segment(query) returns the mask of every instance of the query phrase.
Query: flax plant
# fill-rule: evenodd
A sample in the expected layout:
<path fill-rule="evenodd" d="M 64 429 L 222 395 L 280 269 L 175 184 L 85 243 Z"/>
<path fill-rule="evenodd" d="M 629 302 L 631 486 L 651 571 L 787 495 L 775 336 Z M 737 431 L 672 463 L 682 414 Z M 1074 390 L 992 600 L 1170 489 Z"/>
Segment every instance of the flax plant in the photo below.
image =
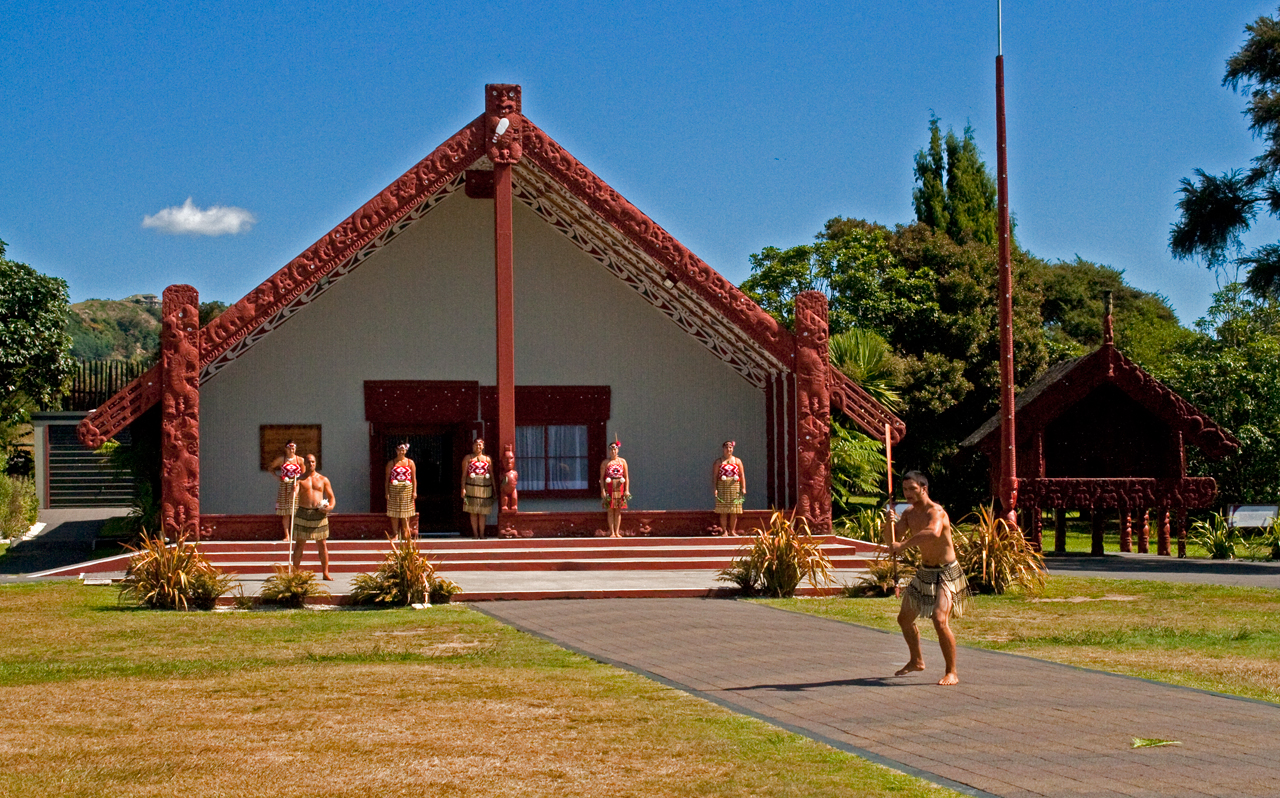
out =
<path fill-rule="evenodd" d="M 414 541 L 401 541 L 388 537 L 392 550 L 374 574 L 358 574 L 353 581 L 351 600 L 357 604 L 381 604 L 395 606 L 429 603 L 435 604 L 448 602 L 450 597 L 461 590 L 456 583 L 436 576 L 434 564 L 421 553 Z"/>
<path fill-rule="evenodd" d="M 1197 521 L 1192 525 L 1189 536 L 1190 541 L 1203 547 L 1209 554 L 1211 559 L 1228 560 L 1236 558 L 1236 547 L 1244 544 L 1243 537 L 1237 529 L 1229 525 L 1221 513 L 1214 513 L 1207 518 Z"/>
<path fill-rule="evenodd" d="M 867 597 L 877 598 L 896 595 L 898 586 L 911 579 L 920 560 L 919 549 L 913 548 L 901 552 L 896 556 L 890 556 L 883 551 L 867 563 L 866 572 L 855 585 L 846 585 L 843 592 L 845 596 L 850 598 Z"/>
<path fill-rule="evenodd" d="M 207 560 L 197 547 L 182 537 L 172 546 L 168 546 L 163 535 L 152 536 L 144 530 L 138 547 L 127 547 L 136 553 L 131 557 L 119 594 L 121 600 L 127 599 L 154 609 L 212 609 L 218 599 L 237 584 L 231 576 L 220 571 Z"/>
<path fill-rule="evenodd" d="M 310 571 L 298 570 L 292 571 L 284 566 L 273 564 L 274 574 L 264 582 L 259 595 L 263 602 L 279 605 L 288 608 L 301 609 L 308 598 L 319 597 L 327 597 L 331 595 L 327 588 L 315 581 L 315 574 Z"/>
<path fill-rule="evenodd" d="M 1044 589 L 1047 573 L 1042 555 L 1033 548 L 1019 529 L 996 515 L 989 505 L 965 518 L 955 531 L 954 540 L 959 561 L 967 576 L 971 589 L 978 593 L 1002 594 L 1012 587 L 1018 587 L 1029 593 L 1037 593 Z"/>
<path fill-rule="evenodd" d="M 815 589 L 830 582 L 830 560 L 821 549 L 821 541 L 812 535 L 806 519 L 793 516 L 789 519 L 781 512 L 776 511 L 771 515 L 768 528 L 759 530 L 752 542 L 738 551 L 741 555 L 727 568 L 720 571 L 718 580 L 737 584 L 746 595 L 760 595 L 777 598 L 793 596 L 802 579 L 807 580 Z"/>

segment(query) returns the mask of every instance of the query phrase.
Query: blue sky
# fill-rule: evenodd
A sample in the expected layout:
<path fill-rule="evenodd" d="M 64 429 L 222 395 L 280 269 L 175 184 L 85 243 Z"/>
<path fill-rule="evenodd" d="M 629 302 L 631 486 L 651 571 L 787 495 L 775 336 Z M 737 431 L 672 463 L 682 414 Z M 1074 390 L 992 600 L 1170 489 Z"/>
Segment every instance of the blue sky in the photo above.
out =
<path fill-rule="evenodd" d="M 204 299 L 237 300 L 481 112 L 485 82 L 522 83 L 525 114 L 711 265 L 737 283 L 749 275 L 749 253 L 808 242 L 830 216 L 845 215 L 891 224 L 911 221 L 912 155 L 925 143 L 930 112 L 958 130 L 971 123 L 987 162 L 994 168 L 995 0 L 939 2 L 675 3 L 542 2 L 454 3 L 23 3 L 0 3 L 0 79 L 7 112 L 0 123 L 0 234 L 13 258 L 69 281 L 73 301 L 160 292 L 168 283 L 193 283 Z M 1009 0 L 1004 8 L 1011 200 L 1022 245 L 1047 260 L 1081 257 L 1123 269 L 1132 285 L 1166 294 L 1186 324 L 1203 314 L 1216 282 L 1201 265 L 1172 261 L 1166 246 L 1180 179 L 1199 166 L 1213 172 L 1245 165 L 1259 150 L 1240 114 L 1245 101 L 1220 85 L 1225 59 L 1240 46 L 1244 24 L 1277 10 L 1275 3 L 1228 0 L 1051 3 Z M 191 198 L 192 210 L 241 209 L 242 217 L 222 215 L 224 235 L 169 235 L 164 211 Z"/>

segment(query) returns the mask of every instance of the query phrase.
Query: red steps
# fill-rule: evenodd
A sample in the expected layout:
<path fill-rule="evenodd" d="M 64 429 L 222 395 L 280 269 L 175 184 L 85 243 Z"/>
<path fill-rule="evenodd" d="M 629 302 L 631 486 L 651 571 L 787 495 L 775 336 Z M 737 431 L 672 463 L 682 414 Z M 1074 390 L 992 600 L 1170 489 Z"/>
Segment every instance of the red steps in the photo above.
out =
<path fill-rule="evenodd" d="M 493 571 L 619 571 L 696 570 L 717 571 L 728 566 L 751 541 L 748 537 L 642 537 L 619 538 L 579 538 L 483 539 L 435 538 L 418 541 L 419 549 L 435 563 L 439 573 Z M 207 541 L 199 544 L 209 561 L 225 571 L 238 574 L 271 574 L 273 564 L 285 564 L 290 549 L 284 541 Z M 391 548 L 387 540 L 329 540 L 331 573 L 358 573 L 375 571 Z M 819 537 L 834 569 L 863 569 L 879 546 L 836 536 Z M 127 564 L 127 555 L 79 564 L 39 574 L 43 576 L 77 576 L 123 572 Z M 319 571 L 316 545 L 305 546 L 302 568 Z"/>

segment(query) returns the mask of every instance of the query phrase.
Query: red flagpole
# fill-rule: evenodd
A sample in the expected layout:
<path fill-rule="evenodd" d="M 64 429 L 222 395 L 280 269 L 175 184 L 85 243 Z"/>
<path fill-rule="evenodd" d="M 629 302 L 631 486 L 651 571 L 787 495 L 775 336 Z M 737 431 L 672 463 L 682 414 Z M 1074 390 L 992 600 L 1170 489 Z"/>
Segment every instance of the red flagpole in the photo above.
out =
<path fill-rule="evenodd" d="M 1010 249 L 1010 226 L 1008 200 L 1005 103 L 1004 96 L 1004 69 L 1002 49 L 1002 7 L 998 0 L 998 53 L 996 58 L 998 207 L 999 219 L 1000 361 L 1001 399 L 1001 458 L 999 486 L 999 496 L 1008 521 L 1015 524 L 1017 496 L 1012 315 L 1012 273 Z"/>

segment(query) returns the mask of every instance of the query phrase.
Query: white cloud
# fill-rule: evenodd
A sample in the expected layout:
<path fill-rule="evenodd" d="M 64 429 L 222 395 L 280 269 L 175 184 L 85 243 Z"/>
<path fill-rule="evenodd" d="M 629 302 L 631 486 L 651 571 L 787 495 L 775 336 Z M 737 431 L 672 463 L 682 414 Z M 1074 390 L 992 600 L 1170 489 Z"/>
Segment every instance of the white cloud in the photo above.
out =
<path fill-rule="evenodd" d="M 196 207 L 190 196 L 182 206 L 174 206 L 162 209 L 153 215 L 145 216 L 141 226 L 145 228 L 154 228 L 163 233 L 216 236 L 226 234 L 236 234 L 248 231 L 257 220 L 249 210 L 235 207 L 213 206 L 206 210 Z"/>

